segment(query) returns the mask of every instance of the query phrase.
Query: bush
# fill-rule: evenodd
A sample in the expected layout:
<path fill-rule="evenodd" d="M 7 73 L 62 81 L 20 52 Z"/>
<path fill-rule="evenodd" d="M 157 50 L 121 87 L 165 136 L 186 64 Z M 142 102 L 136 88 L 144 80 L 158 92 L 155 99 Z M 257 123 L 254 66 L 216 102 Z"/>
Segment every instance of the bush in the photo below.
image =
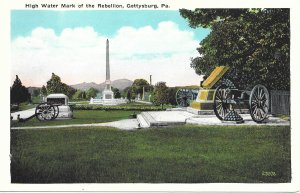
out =
<path fill-rule="evenodd" d="M 140 111 L 153 111 L 166 110 L 166 108 L 163 108 L 163 110 L 160 106 L 142 105 L 138 106 L 126 105 L 106 106 L 100 105 L 80 104 L 76 105 L 74 105 L 73 110 L 118 110 L 133 111 L 131 110 Z"/>
<path fill-rule="evenodd" d="M 11 103 L 10 107 L 10 111 L 13 112 L 18 111 L 19 110 L 19 106 L 14 104 L 12 105 Z"/>

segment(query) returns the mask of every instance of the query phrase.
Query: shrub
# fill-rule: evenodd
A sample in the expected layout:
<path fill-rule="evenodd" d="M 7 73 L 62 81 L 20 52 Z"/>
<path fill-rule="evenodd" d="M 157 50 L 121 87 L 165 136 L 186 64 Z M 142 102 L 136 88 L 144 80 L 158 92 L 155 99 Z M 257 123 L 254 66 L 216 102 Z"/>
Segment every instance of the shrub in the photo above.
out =
<path fill-rule="evenodd" d="M 78 105 L 74 105 L 73 110 L 121 110 L 130 111 L 134 110 L 139 111 L 153 111 L 166 110 L 166 108 L 163 108 L 163 110 L 160 106 L 144 105 L 145 106 L 141 105 L 139 106 L 125 105 L 107 106 L 100 105 L 82 104 L 76 104 Z"/>

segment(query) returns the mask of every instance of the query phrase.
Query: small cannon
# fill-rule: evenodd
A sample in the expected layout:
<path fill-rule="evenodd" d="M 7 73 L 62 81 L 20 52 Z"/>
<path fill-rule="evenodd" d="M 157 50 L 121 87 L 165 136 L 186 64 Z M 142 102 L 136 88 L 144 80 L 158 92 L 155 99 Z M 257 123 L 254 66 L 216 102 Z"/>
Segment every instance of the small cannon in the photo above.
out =
<path fill-rule="evenodd" d="M 234 110 L 234 106 L 245 106 L 248 108 L 253 121 L 260 123 L 264 121 L 267 118 L 269 110 L 269 92 L 265 86 L 259 84 L 253 87 L 252 91 L 244 90 L 240 90 L 226 86 L 224 83 L 216 88 L 214 99 L 214 111 L 216 115 L 220 120 L 231 121 L 243 121 L 238 116 Z"/>
<path fill-rule="evenodd" d="M 35 109 L 35 113 L 31 116 L 25 119 L 19 118 L 18 117 L 19 122 L 24 122 L 35 117 L 40 121 L 48 121 L 56 119 L 57 117 L 62 118 L 71 118 L 73 117 L 71 105 L 68 105 L 69 98 L 65 95 L 60 93 L 55 93 L 57 94 L 51 94 L 47 96 L 45 102 L 38 104 Z"/>
<path fill-rule="evenodd" d="M 176 95 L 176 102 L 178 106 L 182 107 L 186 107 L 190 105 L 192 101 L 196 99 L 198 91 L 197 89 L 181 88 L 177 90 Z"/>
<path fill-rule="evenodd" d="M 20 118 L 20 116 L 19 114 L 17 120 L 20 122 L 25 122 L 35 117 L 40 121 L 48 121 L 53 120 L 57 118 L 59 114 L 59 108 L 60 104 L 42 103 L 39 103 L 35 109 L 35 113 L 29 117 L 25 118 Z"/>

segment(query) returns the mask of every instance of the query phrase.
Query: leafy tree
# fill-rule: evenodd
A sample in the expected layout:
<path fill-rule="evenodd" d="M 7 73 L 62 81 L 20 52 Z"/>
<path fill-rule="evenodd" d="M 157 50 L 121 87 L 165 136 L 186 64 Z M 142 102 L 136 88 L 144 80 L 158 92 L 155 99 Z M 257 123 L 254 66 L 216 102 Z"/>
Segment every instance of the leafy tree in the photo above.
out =
<path fill-rule="evenodd" d="M 43 96 L 47 96 L 48 92 L 47 94 L 47 90 L 45 86 L 43 84 L 41 91 L 41 92 Z"/>
<path fill-rule="evenodd" d="M 63 89 L 63 87 L 60 77 L 56 75 L 53 72 L 52 75 L 49 81 L 47 81 L 47 86 L 46 86 L 48 93 L 62 93 Z"/>
<path fill-rule="evenodd" d="M 25 86 L 23 86 L 21 81 L 18 76 L 17 74 L 16 77 L 16 78 L 10 90 L 10 94 L 11 104 L 18 104 L 18 105 L 23 102 L 30 100 L 30 94 Z"/>
<path fill-rule="evenodd" d="M 168 97 L 168 103 L 172 105 L 177 105 L 176 99 L 176 95 L 177 89 L 176 87 L 170 87 L 167 89 Z"/>
<path fill-rule="evenodd" d="M 84 90 L 82 93 L 82 99 L 86 99 L 87 97 L 86 96 L 86 92 Z"/>
<path fill-rule="evenodd" d="M 85 99 L 86 98 L 85 93 L 84 91 L 78 90 L 77 90 L 73 96 L 72 97 L 72 98 L 77 100 L 80 99 Z"/>
<path fill-rule="evenodd" d="M 125 98 L 127 98 L 128 90 L 130 90 L 131 87 L 129 87 L 131 86 L 127 87 L 121 91 L 121 96 Z"/>
<path fill-rule="evenodd" d="M 153 100 L 154 104 L 159 105 L 161 105 L 163 109 L 163 105 L 168 103 L 168 87 L 167 87 L 165 82 L 159 82 L 155 85 L 154 89 L 153 94 L 154 92 Z"/>
<path fill-rule="evenodd" d="M 32 96 L 33 94 L 33 97 L 35 97 L 39 96 L 40 92 L 41 94 L 41 89 L 37 88 L 39 89 L 34 89 L 33 92 Z"/>
<path fill-rule="evenodd" d="M 88 99 L 93 98 L 95 98 L 97 94 L 99 91 L 96 89 L 92 87 L 90 88 L 86 91 L 86 95 Z"/>
<path fill-rule="evenodd" d="M 127 92 L 126 97 L 130 102 L 131 100 L 131 92 Z"/>
<path fill-rule="evenodd" d="M 136 92 L 135 87 L 126 87 L 123 91 L 123 95 L 130 101 L 135 99 L 136 97 Z"/>
<path fill-rule="evenodd" d="M 66 94 L 69 98 L 72 98 L 73 94 L 74 95 L 76 91 L 77 90 L 73 88 L 64 83 L 62 83 L 62 90 L 63 88 L 62 93 Z"/>
<path fill-rule="evenodd" d="M 47 87 L 46 85 L 47 91 L 47 93 L 63 93 L 67 95 L 68 97 L 72 98 L 76 91 L 77 90 L 73 88 L 64 83 L 62 83 L 60 77 L 52 73 L 51 79 L 48 81 L 47 82 Z"/>
<path fill-rule="evenodd" d="M 112 90 L 114 94 L 114 98 L 121 98 L 121 94 L 119 89 L 117 88 L 112 88 Z"/>
<path fill-rule="evenodd" d="M 136 87 L 131 87 L 129 91 L 130 93 L 131 99 L 134 100 L 137 96 L 136 92 L 137 94 Z"/>
<path fill-rule="evenodd" d="M 129 99 L 127 100 L 131 101 L 131 95 L 132 89 L 131 91 L 132 87 L 127 87 L 123 90 L 122 95 L 123 97 Z"/>
<path fill-rule="evenodd" d="M 225 65 L 231 67 L 230 78 L 238 87 L 248 89 L 259 83 L 265 85 L 270 89 L 275 89 L 290 90 L 290 14 L 289 9 L 195 9 L 194 11 L 181 9 L 180 14 L 189 21 L 190 26 L 194 28 L 202 27 L 211 29 L 211 33 L 204 39 L 200 43 L 198 50 L 200 56 L 192 59 L 190 67 L 194 68 L 197 74 L 204 74 L 208 75 L 216 66 Z"/>
<path fill-rule="evenodd" d="M 146 81 L 148 80 L 142 79 L 135 79 L 132 85 L 132 89 L 133 87 L 136 95 L 139 94 L 142 96 L 143 92 L 143 86 L 144 88 L 146 93 L 147 90 L 148 92 L 150 88 L 150 84 Z"/>

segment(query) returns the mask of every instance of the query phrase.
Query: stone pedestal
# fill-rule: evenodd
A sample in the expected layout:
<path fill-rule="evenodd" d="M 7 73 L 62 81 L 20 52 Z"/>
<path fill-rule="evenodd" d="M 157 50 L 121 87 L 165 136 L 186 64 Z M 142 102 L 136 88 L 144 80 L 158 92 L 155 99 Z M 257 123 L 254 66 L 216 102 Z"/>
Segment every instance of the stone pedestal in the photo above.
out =
<path fill-rule="evenodd" d="M 103 99 L 106 100 L 110 100 L 114 99 L 114 93 L 110 90 L 104 90 L 102 94 L 103 94 Z"/>
<path fill-rule="evenodd" d="M 73 114 L 71 110 L 70 106 L 66 105 L 61 105 L 63 106 L 58 106 L 59 110 L 59 113 L 57 119 L 68 119 L 73 118 Z"/>

